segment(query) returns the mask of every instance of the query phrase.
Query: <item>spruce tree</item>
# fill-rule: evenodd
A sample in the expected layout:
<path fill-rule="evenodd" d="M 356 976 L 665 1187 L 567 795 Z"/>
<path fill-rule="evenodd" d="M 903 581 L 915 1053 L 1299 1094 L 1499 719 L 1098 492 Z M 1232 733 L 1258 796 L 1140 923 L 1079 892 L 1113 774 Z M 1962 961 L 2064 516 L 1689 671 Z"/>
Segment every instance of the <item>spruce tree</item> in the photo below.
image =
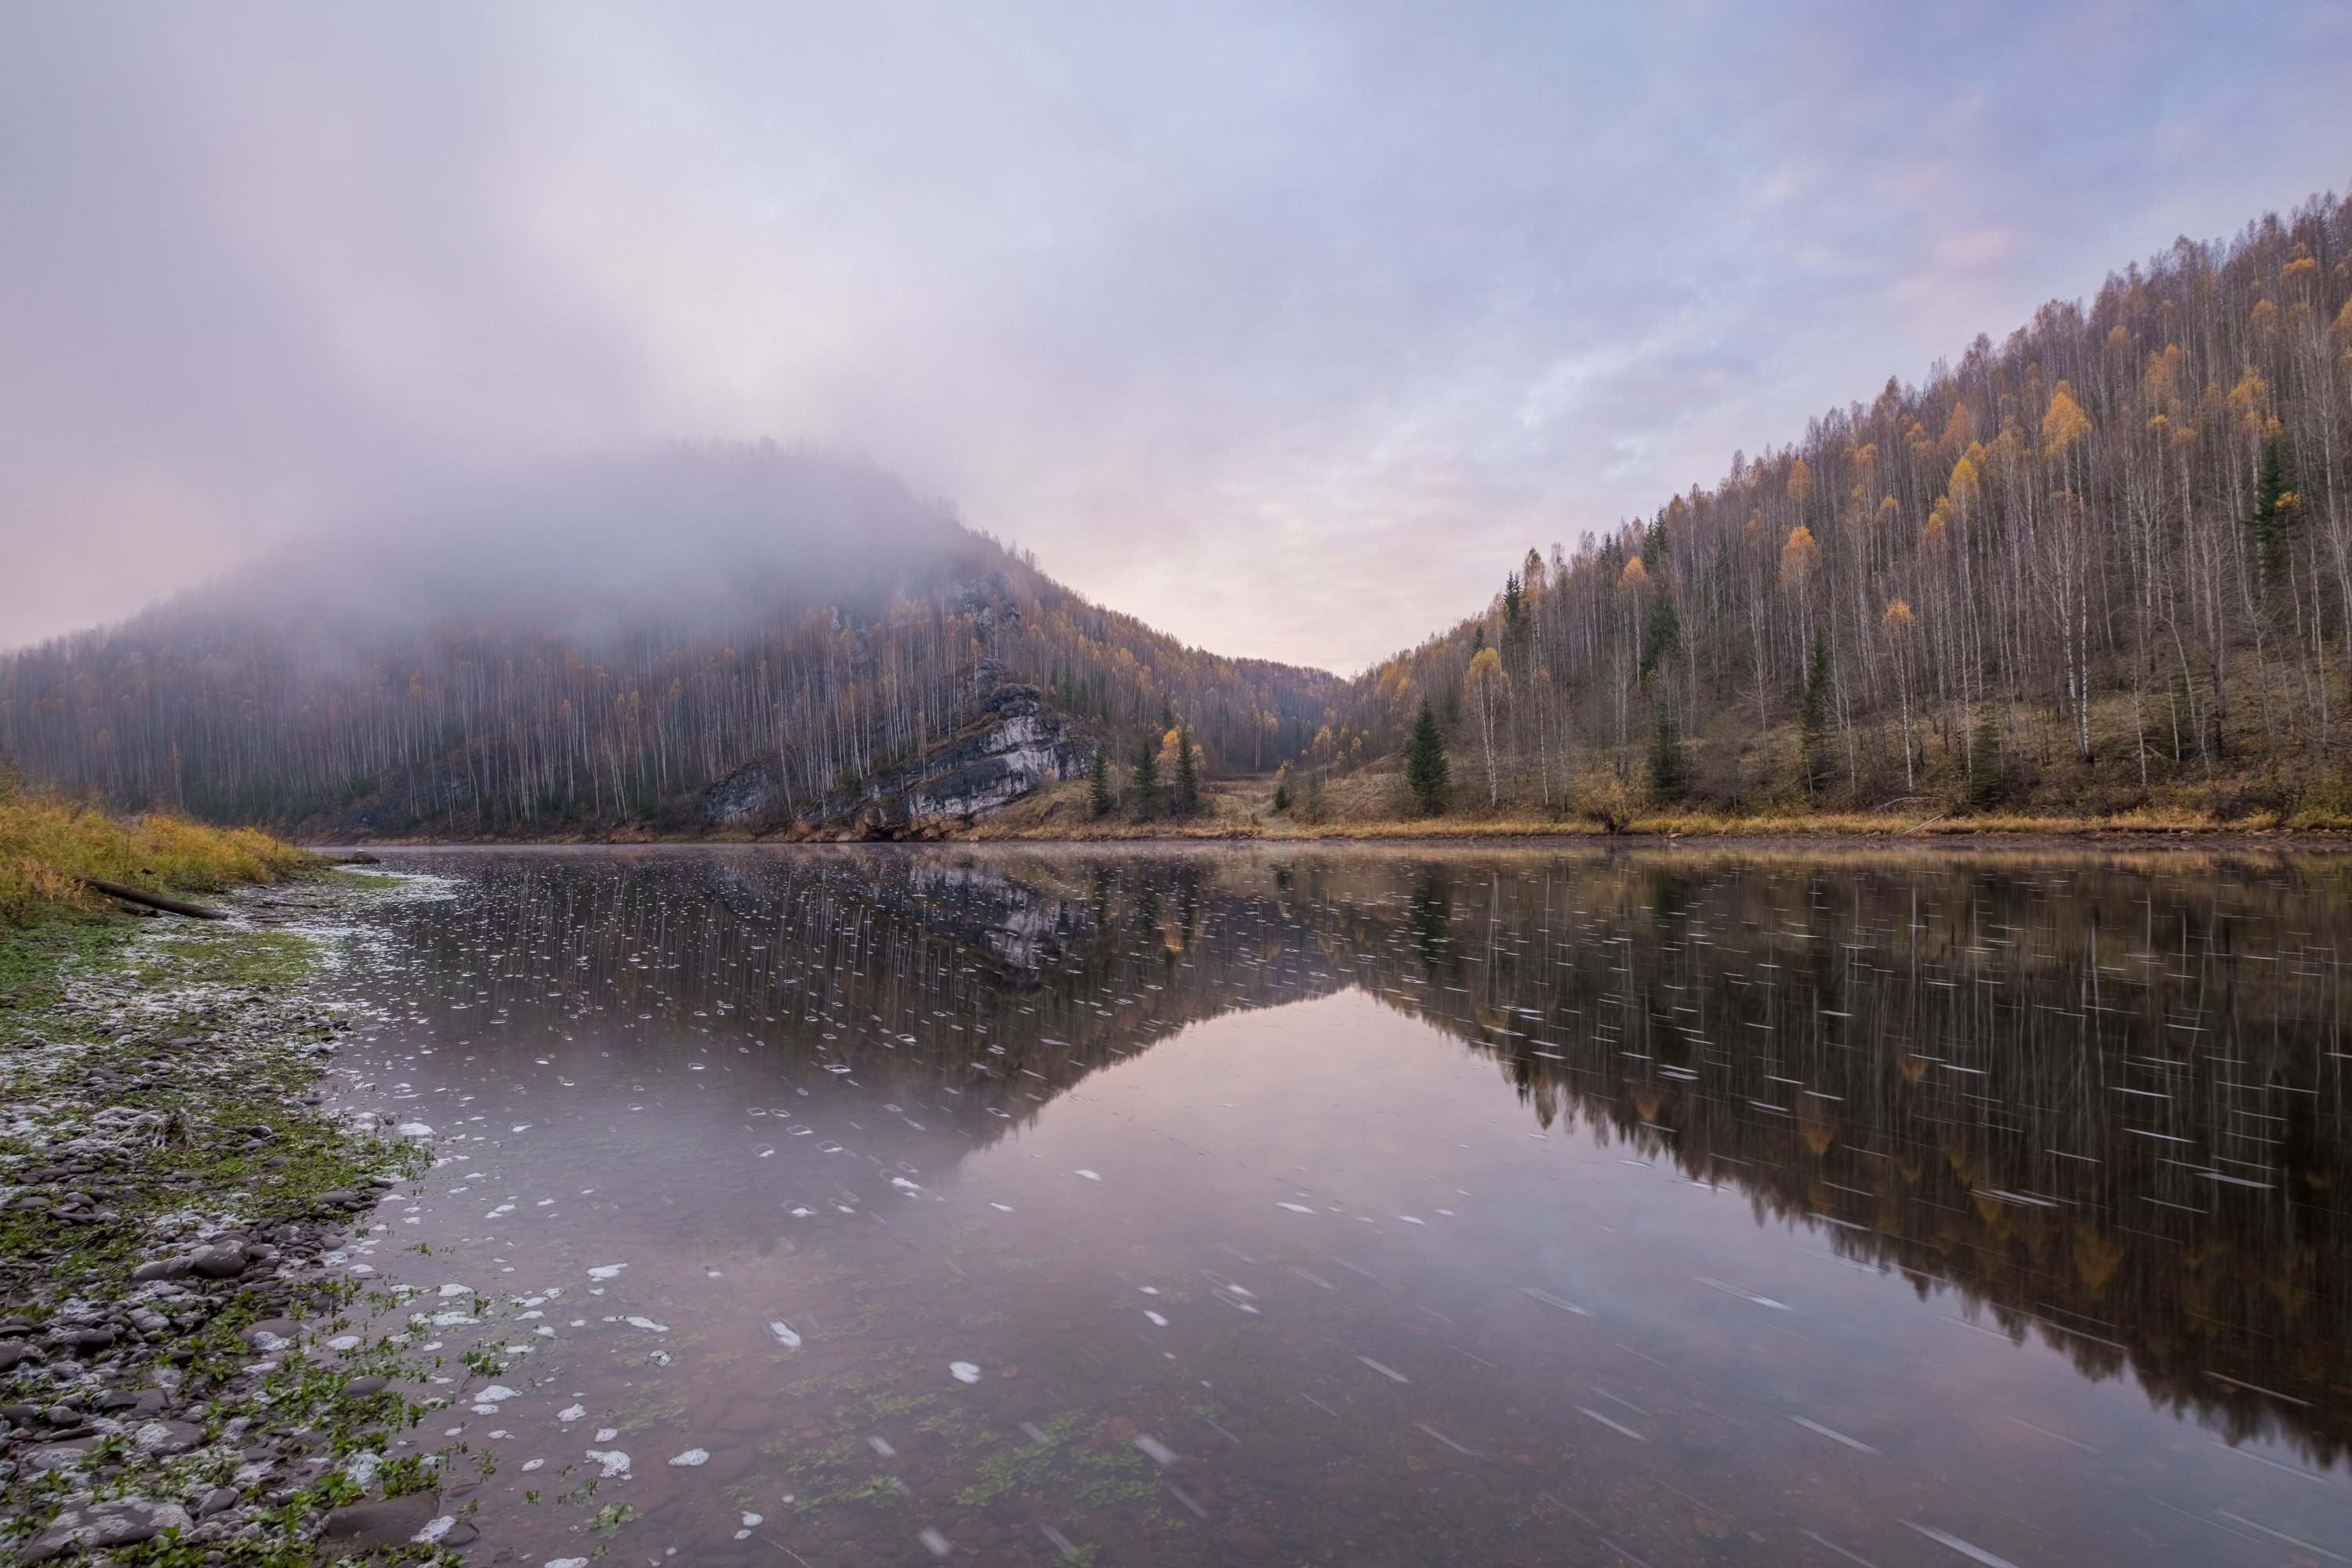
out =
<path fill-rule="evenodd" d="M 1178 814 L 1189 814 L 1197 808 L 1199 802 L 1198 772 L 1189 727 L 1179 729 L 1173 784 L 1174 804 Z"/>
<path fill-rule="evenodd" d="M 2257 482 L 2254 510 L 2244 521 L 2253 538 L 2262 581 L 2266 588 L 2274 587 L 2287 576 L 2298 500 L 2288 487 L 2285 442 L 2274 435 L 2264 441 Z"/>
<path fill-rule="evenodd" d="M 1801 703 L 1801 763 L 1805 789 L 1810 797 L 1826 787 L 1834 768 L 1829 739 L 1831 689 L 1829 657 L 1825 630 L 1816 629 Z"/>
<path fill-rule="evenodd" d="M 2005 773 L 2002 756 L 2002 739 L 1996 710 L 1990 704 L 1980 709 L 1973 731 L 1967 769 L 1967 792 L 1970 805 L 1984 805 L 1997 802 L 2003 791 Z"/>
<path fill-rule="evenodd" d="M 1664 583 L 1662 579 L 1657 585 L 1652 608 L 1644 625 L 1638 677 L 1644 681 L 1654 672 L 1664 658 L 1681 651 L 1682 637 L 1678 616 Z"/>
<path fill-rule="evenodd" d="M 1424 697 L 1418 709 L 1406 753 L 1406 780 L 1423 812 L 1433 815 L 1442 810 L 1448 784 L 1448 766 L 1442 732 L 1430 701 Z"/>
<path fill-rule="evenodd" d="M 1108 759 L 1104 750 L 1099 744 L 1095 748 L 1088 775 L 1088 803 L 1091 815 L 1097 818 L 1107 816 L 1112 807 L 1112 802 Z"/>
<path fill-rule="evenodd" d="M 1661 803 L 1675 804 L 1685 799 L 1689 785 L 1688 763 L 1679 727 L 1670 703 L 1662 697 L 1655 700 L 1648 762 L 1648 783 L 1653 796 Z"/>
<path fill-rule="evenodd" d="M 1140 742 L 1134 770 L 1134 784 L 1137 815 L 1143 819 L 1154 816 L 1158 804 L 1159 780 L 1155 749 L 1151 735 L 1146 735 Z"/>

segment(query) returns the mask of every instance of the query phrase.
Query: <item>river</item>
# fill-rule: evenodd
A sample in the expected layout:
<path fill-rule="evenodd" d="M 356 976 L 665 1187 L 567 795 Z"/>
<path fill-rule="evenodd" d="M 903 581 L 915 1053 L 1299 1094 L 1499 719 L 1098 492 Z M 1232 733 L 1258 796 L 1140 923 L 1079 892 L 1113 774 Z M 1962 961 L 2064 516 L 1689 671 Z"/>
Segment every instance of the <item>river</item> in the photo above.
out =
<path fill-rule="evenodd" d="M 765 1563 L 2271 1563 L 2352 1560 L 2352 1278 L 2343 970 L 2352 860 L 2259 854 L 1315 849 L 1144 851 L 688 847 L 383 851 L 387 869 L 436 879 L 436 896 L 387 902 L 355 932 L 337 985 L 369 1018 L 331 1079 L 336 1100 L 430 1128 L 436 1162 L 414 1200 L 383 1210 L 374 1264 L 412 1287 L 449 1397 L 417 1440 L 463 1446 L 479 1561 Z"/>

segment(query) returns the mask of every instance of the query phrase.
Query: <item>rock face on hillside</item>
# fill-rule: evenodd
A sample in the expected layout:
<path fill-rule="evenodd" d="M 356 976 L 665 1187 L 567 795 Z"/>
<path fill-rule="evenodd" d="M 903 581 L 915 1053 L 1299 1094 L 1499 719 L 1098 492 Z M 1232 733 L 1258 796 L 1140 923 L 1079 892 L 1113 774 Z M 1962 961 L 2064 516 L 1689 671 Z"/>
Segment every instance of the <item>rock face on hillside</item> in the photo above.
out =
<path fill-rule="evenodd" d="M 1088 753 L 1033 686 L 998 685 L 971 708 L 959 729 L 916 757 L 858 785 L 794 809 L 787 803 L 781 763 L 773 757 L 748 765 L 705 791 L 700 806 L 701 821 L 710 828 L 761 829 L 792 825 L 843 824 L 879 837 L 961 823 L 987 816 L 1051 783 L 1084 775 Z"/>

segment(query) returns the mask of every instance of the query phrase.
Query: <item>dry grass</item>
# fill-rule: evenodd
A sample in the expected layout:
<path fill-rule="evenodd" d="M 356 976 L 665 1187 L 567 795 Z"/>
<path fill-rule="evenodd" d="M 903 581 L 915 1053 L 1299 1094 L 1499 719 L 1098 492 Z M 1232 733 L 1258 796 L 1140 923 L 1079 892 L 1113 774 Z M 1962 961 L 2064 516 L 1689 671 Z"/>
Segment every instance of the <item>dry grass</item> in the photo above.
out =
<path fill-rule="evenodd" d="M 2284 832 L 2326 832 L 2352 827 L 2352 812 L 2306 803 L 2300 810 L 2223 816 L 2191 801 L 2152 805 L 2106 814 L 2070 814 L 2040 810 L 1971 811 L 1930 802 L 1908 803 L 1892 811 L 1806 811 L 1794 807 L 1748 812 L 1657 808 L 1616 798 L 1601 811 L 1564 808 L 1550 812 L 1507 805 L 1496 811 L 1458 808 L 1434 817 L 1414 814 L 1393 775 L 1370 771 L 1331 782 L 1312 803 L 1302 799 L 1283 814 L 1272 810 L 1273 782 L 1267 775 L 1212 782 L 1199 814 L 1181 820 L 1133 821 L 1119 812 L 1099 821 L 1087 815 L 1084 784 L 1055 785 L 989 819 L 962 837 L 988 840 L 1361 840 L 1598 839 L 1619 836 L 1698 840 L 1841 839 L 1935 840 L 1980 837 L 2055 838 L 2103 836 L 2158 837 L 2189 835 L 2262 836 Z"/>
<path fill-rule="evenodd" d="M 273 882 L 311 861 L 307 852 L 255 829 L 215 829 L 163 811 L 120 819 L 81 803 L 0 778 L 0 926 L 22 926 L 64 907 L 98 908 L 105 902 L 77 879 L 88 875 L 157 891 L 203 891 L 247 882 Z"/>

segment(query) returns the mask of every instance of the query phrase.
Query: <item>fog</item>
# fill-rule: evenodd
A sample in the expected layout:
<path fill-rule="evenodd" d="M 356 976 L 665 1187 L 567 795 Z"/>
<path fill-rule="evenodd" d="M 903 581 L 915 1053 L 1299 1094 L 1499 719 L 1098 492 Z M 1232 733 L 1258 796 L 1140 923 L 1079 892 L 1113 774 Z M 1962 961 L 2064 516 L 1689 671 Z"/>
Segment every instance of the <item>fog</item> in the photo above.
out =
<path fill-rule="evenodd" d="M 947 503 L 918 498 L 897 477 L 854 458 L 784 450 L 771 444 L 708 444 L 469 468 L 456 483 L 411 489 L 395 511 L 360 512 L 291 541 L 133 619 L 133 642 L 160 637 L 207 642 L 297 627 L 317 651 L 335 646 L 362 660 L 442 628 L 509 621 L 592 649 L 629 633 L 672 627 L 674 635 L 707 635 L 750 617 L 772 624 L 809 609 L 835 607 L 860 625 L 878 618 L 891 598 L 978 584 L 1002 556 L 957 521 Z"/>
<path fill-rule="evenodd" d="M 2148 6 L 2098 2 L 1919 13 L 1858 5 L 1129 7 L 414 5 L 394 9 L 34 7 L 0 13 L 0 647 L 118 617 L 306 531 L 393 527 L 468 474 L 682 439 L 775 440 L 862 452 L 1089 594 L 1207 647 L 1351 668 L 1482 604 L 1523 550 L 1612 525 L 1877 387 L 2188 234 L 2211 237 L 2343 180 L 2352 22 L 2336 4 Z"/>

